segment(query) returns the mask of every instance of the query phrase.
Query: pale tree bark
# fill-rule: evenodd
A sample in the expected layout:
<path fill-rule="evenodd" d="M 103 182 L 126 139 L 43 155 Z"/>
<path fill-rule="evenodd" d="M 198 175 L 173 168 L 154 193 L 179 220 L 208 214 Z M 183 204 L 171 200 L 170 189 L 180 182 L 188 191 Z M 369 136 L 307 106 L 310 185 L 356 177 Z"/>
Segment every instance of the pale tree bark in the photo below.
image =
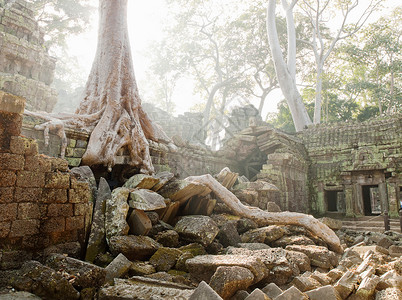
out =
<path fill-rule="evenodd" d="M 328 21 L 324 15 L 325 12 L 328 7 L 333 0 L 318 0 L 314 1 L 308 0 L 301 0 L 301 4 L 300 6 L 309 19 L 312 26 L 313 33 L 310 41 L 301 40 L 312 48 L 314 54 L 316 65 L 316 87 L 314 113 L 314 123 L 318 125 L 321 121 L 322 93 L 322 87 L 325 63 L 329 56 L 333 51 L 337 42 L 354 34 L 361 29 L 369 17 L 377 8 L 382 0 L 374 0 L 366 1 L 369 3 L 366 8 L 360 16 L 353 24 L 353 28 L 349 31 L 345 31 L 348 18 L 352 10 L 356 8 L 359 4 L 359 0 L 349 1 L 339 4 L 342 15 L 339 19 L 340 24 L 333 38 L 329 41 L 327 46 L 321 31 L 320 25 Z"/>
<path fill-rule="evenodd" d="M 338 236 L 326 225 L 314 218 L 313 216 L 294 212 L 268 212 L 255 207 L 244 206 L 237 197 L 210 175 L 195 176 L 192 176 L 185 179 L 187 181 L 200 183 L 206 186 L 223 202 L 231 209 L 233 213 L 241 217 L 245 217 L 254 220 L 259 226 L 276 225 L 292 225 L 303 226 L 314 235 L 320 238 L 327 243 L 328 247 L 335 252 L 342 253 L 343 249 L 340 243 Z"/>
<path fill-rule="evenodd" d="M 295 78 L 293 74 L 295 73 L 295 60 L 292 59 L 294 54 L 290 54 L 288 63 L 293 63 L 290 68 L 285 62 L 280 46 L 275 20 L 276 4 L 276 0 L 268 0 L 267 26 L 268 38 L 278 80 L 281 89 L 287 101 L 295 127 L 296 131 L 300 131 L 312 123 L 304 105 L 300 94 L 297 88 Z M 288 36 L 289 44 L 294 43 L 294 47 L 296 42 L 290 42 L 296 39 L 294 30 L 288 30 Z M 292 2 L 288 10 L 292 9 L 296 1 Z M 294 22 L 292 26 L 287 19 L 288 27 L 294 27 Z"/>
<path fill-rule="evenodd" d="M 168 142 L 169 139 L 160 127 L 152 123 L 141 107 L 141 101 L 135 79 L 127 27 L 127 0 L 99 0 L 99 12 L 100 16 L 97 51 L 86 86 L 84 96 L 75 115 L 49 115 L 44 117 L 50 121 L 41 126 L 52 129 L 54 121 L 58 124 L 57 128 L 66 127 L 84 129 L 91 133 L 87 148 L 81 162 L 86 165 L 106 165 L 110 171 L 115 164 L 118 151 L 123 148 L 127 149 L 130 157 L 129 165 L 136 167 L 143 173 L 153 173 L 153 167 L 149 151 L 148 139 Z"/>

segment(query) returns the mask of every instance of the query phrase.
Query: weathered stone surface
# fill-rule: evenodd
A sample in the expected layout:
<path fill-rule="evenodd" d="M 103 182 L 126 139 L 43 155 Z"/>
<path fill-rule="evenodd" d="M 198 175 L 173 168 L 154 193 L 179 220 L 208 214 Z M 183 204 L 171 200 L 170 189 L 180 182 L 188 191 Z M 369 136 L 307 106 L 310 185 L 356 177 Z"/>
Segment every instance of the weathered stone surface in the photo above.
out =
<path fill-rule="evenodd" d="M 318 272 L 319 271 L 314 271 L 314 273 L 310 275 L 310 277 L 316 280 L 323 286 L 324 286 L 328 285 L 332 283 L 332 279 L 324 273 Z"/>
<path fill-rule="evenodd" d="M 375 300 L 398 300 L 402 299 L 402 292 L 400 289 L 396 288 L 389 288 L 384 290 L 383 290 L 376 293 Z"/>
<path fill-rule="evenodd" d="M 244 290 L 240 290 L 236 292 L 230 299 L 231 300 L 242 300 L 246 299 L 249 295 L 250 294 L 246 291 Z"/>
<path fill-rule="evenodd" d="M 105 269 L 106 273 L 106 277 L 105 278 L 106 282 L 113 282 L 114 277 L 115 278 L 119 278 L 123 276 L 128 273 L 131 266 L 132 262 L 127 259 L 121 252 Z"/>
<path fill-rule="evenodd" d="M 310 260 L 306 254 L 300 252 L 294 251 L 287 251 L 286 253 L 286 257 L 289 261 L 297 266 L 301 273 L 308 271 L 311 271 L 311 267 Z"/>
<path fill-rule="evenodd" d="M 291 284 L 298 288 L 301 292 L 304 292 L 315 289 L 321 286 L 321 284 L 316 280 L 310 277 L 302 276 L 297 276 L 292 280 Z"/>
<path fill-rule="evenodd" d="M 242 267 L 247 268 L 253 273 L 254 277 L 254 283 L 258 282 L 264 278 L 268 275 L 268 271 L 266 267 L 260 259 L 256 257 L 243 255 L 201 255 L 187 260 L 186 263 L 188 269 L 191 275 L 198 280 L 203 280 L 208 282 L 215 272 L 218 267 L 223 266 L 238 266 Z"/>
<path fill-rule="evenodd" d="M 197 195 L 201 195 L 204 196 L 210 193 L 210 190 L 205 186 L 201 184 L 197 183 L 190 182 L 183 180 L 172 180 L 166 185 L 157 192 L 165 198 L 168 198 L 175 202 L 183 203 L 190 198 Z"/>
<path fill-rule="evenodd" d="M 13 291 L 7 294 L 0 294 L 0 299 L 3 300 L 40 300 L 42 299 L 34 294 L 27 292 L 17 292 Z"/>
<path fill-rule="evenodd" d="M 379 276 L 373 275 L 370 277 L 365 277 L 361 282 L 355 294 L 360 297 L 364 299 L 368 299 L 374 295 L 377 285 L 380 280 Z"/>
<path fill-rule="evenodd" d="M 59 254 L 53 254 L 47 259 L 46 263 L 47 265 L 57 271 L 62 270 L 75 277 L 75 279 L 72 285 L 78 288 L 96 287 L 100 287 L 104 283 L 105 279 L 106 271 L 102 268 L 95 265 L 72 258 Z"/>
<path fill-rule="evenodd" d="M 335 219 L 327 217 L 322 217 L 324 218 L 320 218 L 319 220 L 333 230 L 340 230 L 342 227 L 342 221 L 340 220 Z"/>
<path fill-rule="evenodd" d="M 395 270 L 391 270 L 385 273 L 386 274 L 381 275 L 380 280 L 377 286 L 377 289 L 382 290 L 382 289 L 393 288 L 393 287 L 402 289 L 402 275 L 399 275 L 397 271 Z"/>
<path fill-rule="evenodd" d="M 174 174 L 170 172 L 165 171 L 160 173 L 157 173 L 155 177 L 160 180 L 159 181 L 157 184 L 156 183 L 152 189 L 152 190 L 156 192 L 158 191 L 164 186 L 171 180 L 174 178 Z"/>
<path fill-rule="evenodd" d="M 267 202 L 267 211 L 272 212 L 281 212 L 281 208 L 274 202 Z"/>
<path fill-rule="evenodd" d="M 215 175 L 216 178 L 218 182 L 219 182 L 225 187 L 228 189 L 231 189 L 235 183 L 239 175 L 238 173 L 235 173 L 231 171 L 227 166 L 226 168 L 222 169 L 219 174 Z"/>
<path fill-rule="evenodd" d="M 155 267 L 148 262 L 137 261 L 133 261 L 130 267 L 129 271 L 129 275 L 132 276 L 142 276 L 151 274 L 156 273 L 156 271 Z"/>
<path fill-rule="evenodd" d="M 271 243 L 271 246 L 274 247 L 280 247 L 284 248 L 288 245 L 315 245 L 313 241 L 307 237 L 306 236 L 302 236 L 298 235 L 300 236 L 284 236 L 277 240 Z"/>
<path fill-rule="evenodd" d="M 117 256 L 120 252 L 130 260 L 142 260 L 150 258 L 157 250 L 161 245 L 159 244 L 149 237 L 145 236 L 136 236 L 131 235 L 127 236 L 115 236 L 110 238 L 109 245 L 110 249 L 112 253 Z"/>
<path fill-rule="evenodd" d="M 227 299 L 235 294 L 239 290 L 247 289 L 254 281 L 254 276 L 252 272 L 248 269 L 243 267 L 236 266 L 232 266 L 226 267 L 227 266 L 222 266 L 217 268 L 209 283 L 210 287 L 216 291 L 222 298 Z"/>
<path fill-rule="evenodd" d="M 182 251 L 178 250 L 179 249 L 172 248 L 160 247 L 152 256 L 149 261 L 155 268 L 158 272 L 165 271 L 165 272 L 169 271 L 172 267 L 174 267 L 178 259 L 182 254 Z"/>
<path fill-rule="evenodd" d="M 241 237 L 243 243 L 264 243 L 268 244 L 282 237 L 285 233 L 284 229 L 282 227 L 274 225 L 273 225 L 265 227 L 259 228 L 245 232 Z"/>
<path fill-rule="evenodd" d="M 244 300 L 270 300 L 270 299 L 264 292 L 257 288 Z"/>
<path fill-rule="evenodd" d="M 281 294 L 283 291 L 274 283 L 268 283 L 263 289 L 262 287 L 262 290 L 269 298 L 273 299 L 277 296 Z"/>
<path fill-rule="evenodd" d="M 100 253 L 106 251 L 105 219 L 106 201 L 109 200 L 110 201 L 112 197 L 110 188 L 106 180 L 102 176 L 99 182 L 99 186 L 96 200 L 94 208 L 93 217 L 91 227 L 85 259 L 90 262 L 93 262 L 96 256 Z"/>
<path fill-rule="evenodd" d="M 141 210 L 146 211 L 150 211 L 165 208 L 166 206 L 165 199 L 160 195 L 152 191 L 144 189 L 141 189 L 130 192 L 129 202 L 129 206 L 132 208 Z"/>
<path fill-rule="evenodd" d="M 308 300 L 308 296 L 300 291 L 295 287 L 293 287 L 295 286 L 291 287 L 276 297 L 275 300 L 292 300 L 296 299 L 301 300 Z"/>
<path fill-rule="evenodd" d="M 112 191 L 112 197 L 106 200 L 105 222 L 106 238 L 109 243 L 111 237 L 121 235 L 127 235 L 129 231 L 129 226 L 126 221 L 127 216 L 129 208 L 127 201 L 129 194 L 129 190 L 126 188 L 118 188 Z"/>
<path fill-rule="evenodd" d="M 342 299 L 334 287 L 330 285 L 326 285 L 313 290 L 307 291 L 306 294 L 309 298 L 311 300 L 324 300 L 322 299 L 329 300 L 342 300 Z"/>
<path fill-rule="evenodd" d="M 131 213 L 127 221 L 130 228 L 129 233 L 136 235 L 147 235 L 150 231 L 152 228 L 152 223 L 145 212 L 141 210 L 135 209 L 131 212 Z"/>
<path fill-rule="evenodd" d="M 239 234 L 238 233 L 237 228 L 234 222 L 228 222 L 224 224 L 224 225 L 220 227 L 220 230 L 218 234 L 218 238 L 221 244 L 225 247 L 232 246 L 237 246 L 240 242 L 241 244 L 241 238 Z"/>
<path fill-rule="evenodd" d="M 127 280 L 119 279 L 115 279 L 115 285 L 100 289 L 98 300 L 121 300 L 138 299 L 139 294 L 143 300 L 162 299 L 188 299 L 193 294 L 193 290 L 182 285 L 155 280 L 137 277 L 133 277 Z"/>
<path fill-rule="evenodd" d="M 194 256 L 192 253 L 188 252 L 184 252 L 178 259 L 175 266 L 175 269 L 181 271 L 188 272 L 188 269 L 185 263 L 186 263 L 187 260 L 193 258 Z"/>
<path fill-rule="evenodd" d="M 356 289 L 359 278 L 356 274 L 351 271 L 347 271 L 339 280 L 334 286 L 337 291 L 342 299 L 345 299 Z"/>
<path fill-rule="evenodd" d="M 246 249 L 251 250 L 255 250 L 270 249 L 271 247 L 263 243 L 239 243 L 237 246 L 237 247 Z"/>
<path fill-rule="evenodd" d="M 322 267 L 320 268 L 328 269 L 337 266 L 338 262 L 338 258 L 336 254 L 325 247 L 309 245 L 305 246 L 306 245 L 290 245 L 286 247 L 286 250 L 298 251 L 306 254 L 310 259 L 312 266 Z"/>
<path fill-rule="evenodd" d="M 59 273 L 50 268 L 43 265 L 35 261 L 29 261 L 24 263 L 21 269 L 21 277 L 15 277 L 10 283 L 14 288 L 18 290 L 30 292 L 44 299 L 60 299 L 62 300 L 79 299 L 79 292 Z"/>
<path fill-rule="evenodd" d="M 181 238 L 187 241 L 200 243 L 205 246 L 207 246 L 212 243 L 219 231 L 219 229 L 211 218 L 207 216 L 185 216 L 176 224 L 175 229 L 179 234 Z"/>
<path fill-rule="evenodd" d="M 188 244 L 179 248 L 182 252 L 186 252 L 190 253 L 194 256 L 203 255 L 207 254 L 207 253 L 205 249 L 201 244 L 195 243 L 190 243 L 192 244 Z"/>
<path fill-rule="evenodd" d="M 246 218 L 242 218 L 237 221 L 237 229 L 240 235 L 250 230 L 252 230 L 258 228 L 258 225 L 252 220 Z"/>
<path fill-rule="evenodd" d="M 222 298 L 208 285 L 205 281 L 201 281 L 197 288 L 195 289 L 193 293 L 190 297 L 189 300 L 206 300 L 204 299 L 213 300 L 222 300 Z"/>
<path fill-rule="evenodd" d="M 176 231 L 172 230 L 168 230 L 160 232 L 154 237 L 157 242 L 161 244 L 165 247 L 169 247 L 174 248 L 178 246 L 179 244 L 179 235 Z"/>
<path fill-rule="evenodd" d="M 149 190 L 153 188 L 159 181 L 160 180 L 149 175 L 141 174 L 137 174 L 133 176 L 130 179 L 124 183 L 123 187 L 125 187 L 131 189 L 135 188 L 140 189 L 147 189 Z"/>

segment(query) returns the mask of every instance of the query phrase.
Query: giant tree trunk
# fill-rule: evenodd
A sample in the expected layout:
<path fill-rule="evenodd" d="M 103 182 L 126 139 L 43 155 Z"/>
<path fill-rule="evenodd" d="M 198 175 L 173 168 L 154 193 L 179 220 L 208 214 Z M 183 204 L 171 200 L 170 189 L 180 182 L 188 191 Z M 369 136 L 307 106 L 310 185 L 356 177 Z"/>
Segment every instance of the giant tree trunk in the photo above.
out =
<path fill-rule="evenodd" d="M 305 214 L 293 212 L 272 212 L 264 211 L 258 208 L 243 205 L 235 195 L 223 186 L 215 179 L 210 175 L 203 175 L 201 176 L 193 176 L 186 178 L 187 181 L 191 181 L 201 183 L 207 186 L 222 201 L 232 210 L 234 214 L 254 220 L 258 225 L 263 226 L 274 224 L 280 225 L 281 224 L 285 224 L 303 226 L 316 236 L 321 238 L 326 242 L 330 249 L 339 253 L 343 252 L 343 250 L 339 239 L 335 233 L 327 226 L 313 217 Z"/>
<path fill-rule="evenodd" d="M 121 148 L 126 147 L 130 153 L 131 165 L 140 167 L 143 172 L 153 172 L 152 162 L 150 157 L 147 138 L 157 140 L 155 128 L 142 108 L 134 74 L 127 27 L 127 0 L 99 0 L 99 12 L 100 16 L 97 51 L 89 77 L 86 85 L 85 96 L 76 112 L 81 115 L 90 115 L 103 112 L 91 134 L 86 152 L 83 157 L 83 163 L 89 165 L 102 164 L 110 168 L 115 164 L 116 154 Z"/>
<path fill-rule="evenodd" d="M 296 131 L 300 131 L 304 129 L 304 127 L 310 125 L 311 121 L 303 102 L 300 94 L 297 88 L 294 76 L 295 71 L 295 67 L 290 67 L 285 63 L 280 46 L 275 20 L 276 18 L 275 14 L 276 8 L 276 0 L 269 0 L 267 16 L 267 28 L 269 44 L 271 49 L 273 59 L 278 80 L 281 89 L 285 97 L 289 107 L 295 127 Z M 294 30 L 289 30 L 289 26 L 292 26 L 291 22 L 293 19 L 287 19 L 288 27 L 288 35 L 296 34 Z M 294 64 L 293 51 L 288 51 L 293 54 L 289 56 L 289 63 Z M 290 36 L 289 38 L 289 45 L 292 44 L 295 48 L 295 43 L 290 43 L 296 37 Z M 287 16 L 292 14 L 288 11 Z"/>

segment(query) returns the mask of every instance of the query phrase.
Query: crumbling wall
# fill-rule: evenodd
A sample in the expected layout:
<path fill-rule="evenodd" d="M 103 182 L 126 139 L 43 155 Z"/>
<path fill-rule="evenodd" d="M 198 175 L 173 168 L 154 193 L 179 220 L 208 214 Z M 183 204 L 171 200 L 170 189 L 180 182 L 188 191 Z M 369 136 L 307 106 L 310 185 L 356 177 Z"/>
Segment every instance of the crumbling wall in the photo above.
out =
<path fill-rule="evenodd" d="M 91 198 L 91 190 L 86 182 L 79 181 L 69 173 L 67 161 L 38 154 L 38 146 L 36 141 L 20 136 L 22 123 L 22 113 L 24 109 L 25 99 L 0 91 L 0 232 L 0 269 L 12 268 L 35 255 L 40 255 L 47 247 L 80 241 L 83 245 L 91 218 L 92 205 Z"/>
<path fill-rule="evenodd" d="M 27 108 L 31 110 L 51 111 L 57 101 L 57 92 L 50 86 L 53 81 L 56 59 L 49 56 L 44 44 L 43 34 L 34 18 L 34 14 L 25 1 L 21 0 L 14 1 L 6 0 L 0 2 L 0 90 L 23 97 L 27 100 Z"/>
<path fill-rule="evenodd" d="M 383 212 L 387 210 L 391 215 L 397 216 L 399 207 L 398 199 L 401 199 L 400 191 L 402 184 L 402 115 L 395 115 L 391 117 L 374 119 L 361 123 L 343 123 L 328 125 L 321 125 L 313 126 L 298 134 L 306 148 L 311 162 L 310 174 L 311 200 L 312 209 L 317 213 L 322 214 L 328 210 L 328 193 L 339 192 L 338 199 L 339 212 L 350 216 L 361 215 L 366 212 L 362 198 L 362 186 L 378 186 L 382 199 L 381 208 Z"/>

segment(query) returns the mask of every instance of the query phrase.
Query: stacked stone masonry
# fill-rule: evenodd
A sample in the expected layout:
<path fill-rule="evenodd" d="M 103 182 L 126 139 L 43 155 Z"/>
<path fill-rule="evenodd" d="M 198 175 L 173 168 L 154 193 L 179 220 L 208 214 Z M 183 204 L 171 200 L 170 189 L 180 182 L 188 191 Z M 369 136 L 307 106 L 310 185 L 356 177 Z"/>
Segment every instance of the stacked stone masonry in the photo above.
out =
<path fill-rule="evenodd" d="M 26 107 L 31 110 L 51 111 L 57 101 L 57 92 L 50 86 L 53 81 L 56 59 L 48 55 L 44 42 L 43 33 L 35 19 L 33 11 L 29 8 L 29 4 L 25 1 L 17 0 L 0 0 L 0 90 L 23 97 L 27 100 Z"/>
<path fill-rule="evenodd" d="M 20 136 L 25 99 L 21 98 L 0 91 L 0 212 L 0 268 L 8 268 L 7 257 L 11 256 L 40 254 L 45 248 L 55 245 L 78 241 L 83 244 L 90 222 L 92 207 L 92 195 L 89 186 L 86 182 L 79 181 L 69 173 L 67 161 L 59 158 L 52 158 L 38 153 L 38 146 L 36 141 Z"/>

